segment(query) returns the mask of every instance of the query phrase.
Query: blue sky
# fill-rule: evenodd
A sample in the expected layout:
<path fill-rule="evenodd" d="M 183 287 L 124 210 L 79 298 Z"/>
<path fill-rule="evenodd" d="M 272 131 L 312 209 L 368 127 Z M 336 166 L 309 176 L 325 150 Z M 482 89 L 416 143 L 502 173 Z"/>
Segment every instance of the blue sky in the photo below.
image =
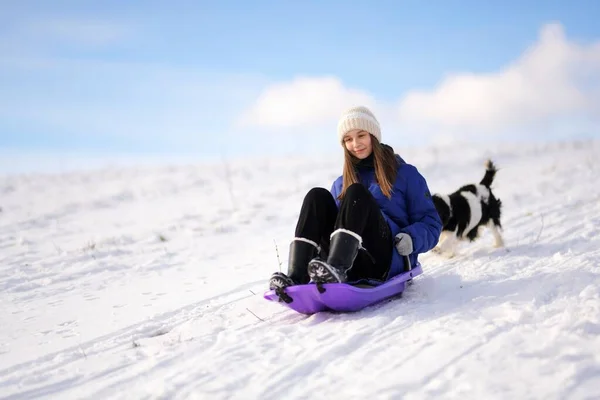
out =
<path fill-rule="evenodd" d="M 120 1 L 42 1 L 2 2 L 0 18 L 0 152 L 186 155 L 216 157 L 249 154 L 328 152 L 339 148 L 334 130 L 338 114 L 347 106 L 362 102 L 372 108 L 382 123 L 383 140 L 396 147 L 427 144 L 438 141 L 531 140 L 597 136 L 600 90 L 600 2 L 592 1 L 325 1 L 221 1 L 124 2 Z"/>

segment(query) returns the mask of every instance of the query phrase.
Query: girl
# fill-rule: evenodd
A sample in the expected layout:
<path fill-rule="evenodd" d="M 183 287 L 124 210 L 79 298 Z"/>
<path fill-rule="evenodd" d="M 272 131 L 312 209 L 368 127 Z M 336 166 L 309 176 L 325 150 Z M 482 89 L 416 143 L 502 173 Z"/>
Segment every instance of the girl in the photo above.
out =
<path fill-rule="evenodd" d="M 330 191 L 323 188 L 312 188 L 304 198 L 295 232 L 295 237 L 290 244 L 287 274 L 275 272 L 269 282 L 269 288 L 281 291 L 291 285 L 313 283 L 357 282 L 363 280 L 380 283 L 404 271 L 402 256 L 409 256 L 412 265 L 417 265 L 418 254 L 427 252 L 437 244 L 442 227 L 441 221 L 433 203 L 426 181 L 414 166 L 408 164 L 388 146 L 381 143 L 381 132 L 379 122 L 368 108 L 361 106 L 351 108 L 343 113 L 338 123 L 338 137 L 343 147 L 345 158 L 342 175 L 335 180 Z"/>

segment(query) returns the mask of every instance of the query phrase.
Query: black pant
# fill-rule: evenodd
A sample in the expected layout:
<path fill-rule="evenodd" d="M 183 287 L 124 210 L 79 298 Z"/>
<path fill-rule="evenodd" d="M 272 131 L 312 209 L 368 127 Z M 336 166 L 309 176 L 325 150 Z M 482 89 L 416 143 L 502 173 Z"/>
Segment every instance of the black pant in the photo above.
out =
<path fill-rule="evenodd" d="M 385 279 L 389 270 L 392 258 L 393 242 L 390 229 L 371 193 L 359 182 L 349 187 L 344 198 L 341 202 L 339 212 L 331 192 L 323 188 L 313 188 L 306 195 L 303 202 L 295 233 L 296 237 L 301 237 L 312 240 L 322 247 L 321 258 L 326 260 L 329 252 L 329 242 L 331 233 L 338 228 L 350 230 L 362 237 L 362 244 L 364 248 L 359 251 L 352 267 L 348 272 L 348 279 L 352 281 L 365 278 L 381 280 Z"/>

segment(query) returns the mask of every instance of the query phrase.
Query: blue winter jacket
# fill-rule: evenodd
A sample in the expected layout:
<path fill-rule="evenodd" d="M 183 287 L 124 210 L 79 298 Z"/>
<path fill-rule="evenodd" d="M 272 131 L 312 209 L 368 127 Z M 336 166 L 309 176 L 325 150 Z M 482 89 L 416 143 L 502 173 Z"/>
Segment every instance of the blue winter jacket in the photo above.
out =
<path fill-rule="evenodd" d="M 359 178 L 372 194 L 379 205 L 382 213 L 390 228 L 393 237 L 401 232 L 409 234 L 413 242 L 413 252 L 409 257 L 412 265 L 417 266 L 418 254 L 427 252 L 437 245 L 442 227 L 441 220 L 435 208 L 425 179 L 414 166 L 406 163 L 400 156 L 396 155 L 399 164 L 398 171 L 391 198 L 387 198 L 376 181 L 374 168 L 362 169 L 358 171 Z M 390 271 L 387 278 L 391 278 L 404 271 L 404 261 L 394 247 Z M 337 198 L 342 189 L 343 177 L 339 176 L 333 183 L 331 190 L 339 209 L 340 202 Z"/>

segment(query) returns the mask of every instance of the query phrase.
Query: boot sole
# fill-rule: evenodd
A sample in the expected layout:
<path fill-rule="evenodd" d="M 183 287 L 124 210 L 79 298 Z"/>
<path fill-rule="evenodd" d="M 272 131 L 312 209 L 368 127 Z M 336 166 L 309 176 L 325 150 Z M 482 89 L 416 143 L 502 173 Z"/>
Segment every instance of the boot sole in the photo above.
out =
<path fill-rule="evenodd" d="M 273 274 L 269 281 L 269 289 L 274 290 L 279 297 L 280 301 L 290 304 L 293 300 L 285 291 L 286 288 L 294 285 L 294 282 L 288 277 L 284 274 L 278 272 Z"/>
<path fill-rule="evenodd" d="M 276 273 L 270 278 L 269 283 L 269 290 L 284 289 L 295 284 L 294 283 L 289 277 L 288 277 L 281 273 Z"/>
<path fill-rule="evenodd" d="M 339 271 L 325 262 L 320 260 L 314 260 L 309 263 L 308 268 L 308 273 L 310 277 L 312 282 L 317 283 L 343 283 L 346 279 L 345 274 L 340 274 Z"/>

